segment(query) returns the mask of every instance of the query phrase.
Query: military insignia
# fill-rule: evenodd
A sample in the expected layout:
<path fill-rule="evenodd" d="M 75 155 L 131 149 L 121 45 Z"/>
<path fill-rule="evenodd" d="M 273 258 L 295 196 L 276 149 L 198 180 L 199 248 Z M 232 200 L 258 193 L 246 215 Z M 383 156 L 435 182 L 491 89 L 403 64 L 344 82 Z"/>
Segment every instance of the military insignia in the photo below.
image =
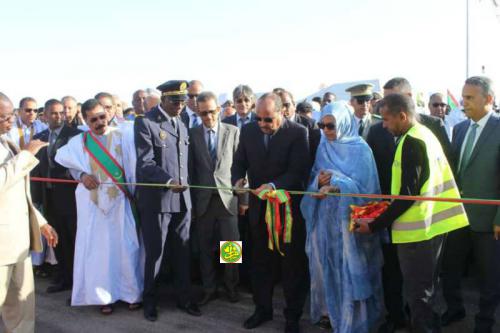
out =
<path fill-rule="evenodd" d="M 182 91 L 186 90 L 187 88 L 187 84 L 186 82 L 182 82 L 180 85 L 180 86 L 179 90 Z"/>
<path fill-rule="evenodd" d="M 159 136 L 161 140 L 164 140 L 167 136 L 166 132 L 164 131 L 160 131 Z"/>

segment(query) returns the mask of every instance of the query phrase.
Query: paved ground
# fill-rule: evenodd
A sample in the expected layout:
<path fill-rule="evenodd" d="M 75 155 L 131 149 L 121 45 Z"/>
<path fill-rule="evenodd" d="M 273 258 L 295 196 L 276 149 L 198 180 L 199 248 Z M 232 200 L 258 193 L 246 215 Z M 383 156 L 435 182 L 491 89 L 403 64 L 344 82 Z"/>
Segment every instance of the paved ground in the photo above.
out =
<path fill-rule="evenodd" d="M 82 332 L 101 333 L 169 332 L 248 332 L 241 327 L 243 321 L 251 314 L 253 307 L 251 296 L 245 293 L 242 294 L 242 299 L 239 303 L 231 304 L 223 298 L 217 300 L 202 308 L 203 317 L 192 317 L 177 309 L 170 293 L 163 288 L 162 302 L 160 304 L 159 319 L 156 323 L 151 323 L 143 319 L 142 311 L 129 311 L 125 305 L 121 304 L 116 307 L 114 313 L 109 316 L 104 316 L 99 313 L 97 307 L 66 307 L 66 299 L 70 296 L 69 292 L 47 295 L 45 291 L 48 284 L 47 279 L 36 279 L 36 333 L 78 333 Z M 476 302 L 477 294 L 473 290 L 471 281 L 466 281 L 466 297 L 468 313 L 467 318 L 463 321 L 443 330 L 446 333 L 465 333 L 472 332 L 473 326 L 473 316 L 477 308 L 471 304 Z M 278 332 L 283 331 L 284 319 L 281 309 L 283 308 L 283 299 L 281 288 L 276 287 L 275 312 L 274 320 L 266 323 L 253 332 Z M 302 332 L 325 332 L 310 324 L 307 313 L 308 304 L 301 324 Z M 497 323 L 494 332 L 500 332 L 500 327 Z M 4 329 L 0 323 L 0 332 L 5 333 Z M 500 321 L 498 314 L 496 321 Z M 195 292 L 200 292 L 198 287 Z"/>

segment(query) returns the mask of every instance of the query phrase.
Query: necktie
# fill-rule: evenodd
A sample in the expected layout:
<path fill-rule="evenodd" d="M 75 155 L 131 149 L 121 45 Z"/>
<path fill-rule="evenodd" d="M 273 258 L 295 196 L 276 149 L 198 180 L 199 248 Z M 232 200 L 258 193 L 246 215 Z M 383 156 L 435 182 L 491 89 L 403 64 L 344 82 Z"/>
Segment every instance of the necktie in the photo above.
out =
<path fill-rule="evenodd" d="M 197 114 L 193 113 L 192 116 L 193 120 L 192 125 L 193 128 L 198 126 L 200 125 L 199 118 Z"/>
<path fill-rule="evenodd" d="M 247 119 L 249 118 L 246 117 L 244 118 L 239 118 L 239 126 L 237 126 L 241 129 L 247 122 Z"/>
<path fill-rule="evenodd" d="M 267 151 L 268 148 L 270 139 L 270 135 L 268 134 L 264 134 L 264 145 Z"/>
<path fill-rule="evenodd" d="M 478 125 L 477 123 L 473 123 L 471 126 L 466 142 L 462 156 L 459 170 L 462 177 L 464 170 L 466 167 L 469 161 L 470 157 L 472 153 L 474 142 L 476 137 L 476 133 Z"/>
<path fill-rule="evenodd" d="M 173 128 L 176 133 L 177 131 L 177 129 L 176 122 L 174 118 L 171 118 L 171 121 L 170 121 Z"/>
<path fill-rule="evenodd" d="M 364 130 L 364 121 L 362 120 L 360 120 L 359 124 L 358 135 L 361 136 L 362 136 L 362 134 Z"/>
<path fill-rule="evenodd" d="M 213 163 L 215 163 L 217 157 L 216 154 L 215 138 L 215 134 L 213 129 L 210 129 L 206 132 L 208 132 L 208 150 L 211 158 Z"/>
<path fill-rule="evenodd" d="M 50 131 L 49 138 L 49 145 L 47 148 L 48 158 L 49 166 L 52 167 L 53 167 L 53 162 L 51 158 L 53 151 L 55 147 L 55 143 L 57 138 L 57 135 L 55 131 Z"/>

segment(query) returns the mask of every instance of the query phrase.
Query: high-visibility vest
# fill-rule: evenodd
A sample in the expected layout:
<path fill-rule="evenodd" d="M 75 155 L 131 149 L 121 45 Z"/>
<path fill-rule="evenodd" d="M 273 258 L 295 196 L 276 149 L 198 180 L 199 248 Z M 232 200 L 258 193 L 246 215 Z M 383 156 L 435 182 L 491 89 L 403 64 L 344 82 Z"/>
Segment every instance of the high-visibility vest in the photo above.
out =
<path fill-rule="evenodd" d="M 395 220 L 392 226 L 392 243 L 406 243 L 423 241 L 431 239 L 436 236 L 467 226 L 469 222 L 462 203 L 430 201 L 415 201 L 411 207 Z M 392 173 L 391 194 L 400 195 L 402 171 L 401 164 L 403 144 L 408 136 L 421 140 L 425 143 L 429 167 L 429 177 L 420 189 L 419 196 L 446 198 L 461 198 L 450 167 L 439 142 L 429 129 L 422 125 L 417 123 L 401 138 L 395 153 L 395 157 L 392 167 Z"/>

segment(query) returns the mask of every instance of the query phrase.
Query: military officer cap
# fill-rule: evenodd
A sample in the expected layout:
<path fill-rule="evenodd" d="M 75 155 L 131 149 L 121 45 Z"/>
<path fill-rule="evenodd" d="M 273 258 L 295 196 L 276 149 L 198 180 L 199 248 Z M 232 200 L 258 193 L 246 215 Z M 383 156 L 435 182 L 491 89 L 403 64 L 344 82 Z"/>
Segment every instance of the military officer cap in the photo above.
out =
<path fill-rule="evenodd" d="M 183 80 L 170 80 L 158 86 L 157 89 L 161 92 L 162 96 L 168 96 L 171 100 L 184 101 L 187 99 L 187 94 L 188 82 Z"/>
<path fill-rule="evenodd" d="M 382 99 L 383 97 L 383 95 L 379 92 L 374 91 L 373 94 L 373 98 L 378 99 Z"/>
<path fill-rule="evenodd" d="M 345 91 L 350 93 L 351 97 L 366 96 L 372 96 L 372 92 L 373 86 L 372 84 L 359 84 L 354 86 L 353 86 L 346 89 L 347 90 Z"/>

